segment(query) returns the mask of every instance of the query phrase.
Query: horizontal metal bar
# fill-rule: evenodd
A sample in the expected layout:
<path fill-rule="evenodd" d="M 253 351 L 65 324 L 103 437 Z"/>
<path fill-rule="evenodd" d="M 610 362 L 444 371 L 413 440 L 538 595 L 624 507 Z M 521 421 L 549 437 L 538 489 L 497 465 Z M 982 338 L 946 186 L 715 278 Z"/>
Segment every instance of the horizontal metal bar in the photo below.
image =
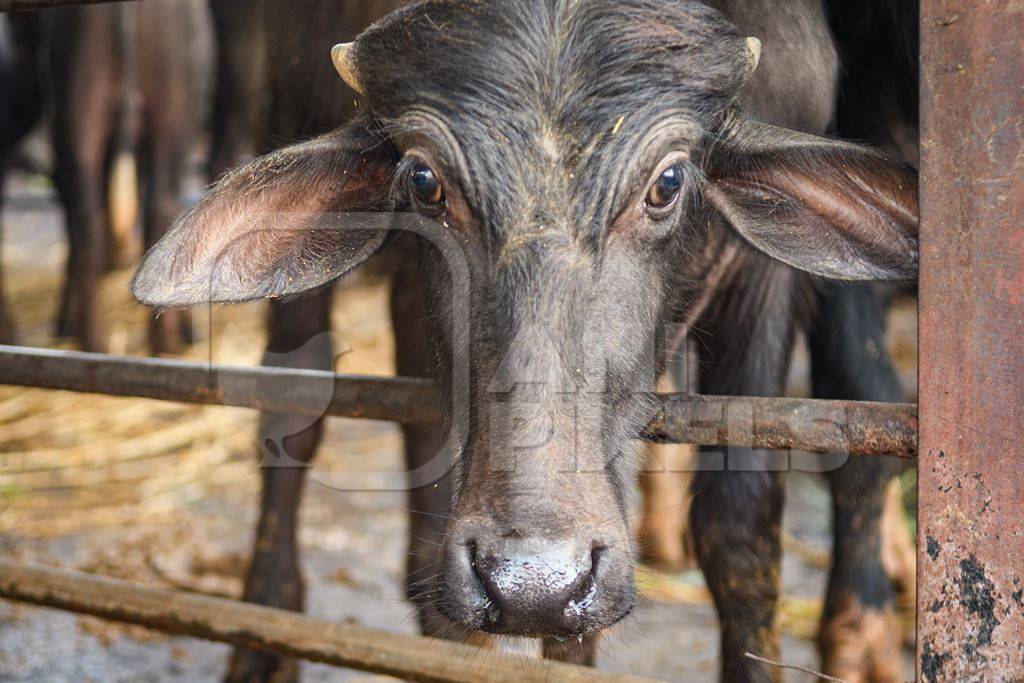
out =
<path fill-rule="evenodd" d="M 102 4 L 115 2 L 136 1 L 134 0 L 0 0 L 0 13 L 7 12 L 35 10 L 57 7 L 76 6 Z"/>
<path fill-rule="evenodd" d="M 540 683 L 548 681 L 653 683 L 653 679 L 611 673 L 495 651 L 488 657 L 488 651 L 468 645 L 315 619 L 293 612 L 181 591 L 144 586 L 121 580 L 65 570 L 0 560 L 0 597 L 139 625 L 173 634 L 185 635 L 327 664 L 427 683 Z"/>
<path fill-rule="evenodd" d="M 78 352 L 0 346 L 0 384 L 5 384 L 202 404 L 252 408 L 266 411 L 319 417 L 326 415 L 381 420 L 392 420 L 418 424 L 437 424 L 442 418 L 441 406 L 431 382 L 420 378 L 357 376 L 318 371 L 269 367 L 243 367 L 164 359 L 124 357 Z"/>
<path fill-rule="evenodd" d="M 164 359 L 116 357 L 99 354 L 0 346 L 0 384 L 5 384 L 185 402 L 253 408 L 275 412 L 317 416 L 325 415 L 395 421 L 426 425 L 441 423 L 445 411 L 432 384 L 425 379 L 337 375 L 328 372 L 264 367 L 260 368 L 216 365 Z M 916 457 L 917 412 L 915 405 L 818 400 L 663 394 L 654 396 L 659 405 L 654 418 L 639 437 L 654 441 L 821 452 L 845 452 L 854 455 L 890 455 L 909 458 Z"/>
<path fill-rule="evenodd" d="M 915 405 L 852 401 L 782 398 L 742 397 L 681 394 L 658 395 L 662 407 L 641 435 L 645 439 L 663 442 L 784 450 L 797 450 L 821 453 L 833 452 L 861 456 L 883 455 L 910 458 L 917 457 L 917 409 Z"/>

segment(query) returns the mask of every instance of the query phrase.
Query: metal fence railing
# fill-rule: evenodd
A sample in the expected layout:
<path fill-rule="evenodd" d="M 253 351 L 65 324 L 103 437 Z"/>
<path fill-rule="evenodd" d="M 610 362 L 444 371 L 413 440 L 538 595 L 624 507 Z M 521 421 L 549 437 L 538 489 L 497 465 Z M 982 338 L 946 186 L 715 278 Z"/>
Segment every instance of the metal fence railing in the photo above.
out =
<path fill-rule="evenodd" d="M 0 384 L 6 384 L 205 404 L 244 407 L 298 415 L 351 417 L 419 424 L 440 423 L 443 411 L 432 383 L 420 378 L 354 376 L 320 371 L 226 366 L 165 359 L 119 357 L 88 353 L 0 346 Z M 656 394 L 659 407 L 640 437 L 650 440 L 713 446 L 848 453 L 852 455 L 889 455 L 910 458 L 916 457 L 916 409 L 914 405 L 832 400 L 714 396 L 688 394 Z"/>
<path fill-rule="evenodd" d="M 438 644 L 433 640 L 321 622 L 293 613 L 221 599 L 136 585 L 108 578 L 0 561 L 0 597 L 147 626 L 155 629 L 419 681 L 634 680 L 561 664 L 513 657 L 482 658 L 482 651 L 467 645 Z M 387 420 L 427 425 L 440 423 L 445 417 L 432 382 L 418 378 L 352 376 L 320 371 L 229 366 L 175 360 L 127 357 L 0 345 L 0 384 L 212 405 L 234 406 L 292 414 Z M 812 400 L 667 394 L 655 396 L 660 406 L 640 438 L 710 445 L 848 452 L 859 455 L 916 456 L 916 409 L 914 405 Z M 469 669 L 465 661 L 481 662 Z"/>

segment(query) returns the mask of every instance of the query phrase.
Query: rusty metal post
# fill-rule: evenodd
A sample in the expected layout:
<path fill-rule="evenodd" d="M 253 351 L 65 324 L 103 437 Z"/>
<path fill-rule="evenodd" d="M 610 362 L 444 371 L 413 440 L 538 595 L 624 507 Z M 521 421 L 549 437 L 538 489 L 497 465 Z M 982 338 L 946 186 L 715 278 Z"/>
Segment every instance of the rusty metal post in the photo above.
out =
<path fill-rule="evenodd" d="M 922 3 L 922 119 L 920 348 L 919 562 L 917 668 L 920 681 L 1024 680 L 1024 436 L 1024 69 L 1024 3 L 1020 0 L 933 0 Z"/>

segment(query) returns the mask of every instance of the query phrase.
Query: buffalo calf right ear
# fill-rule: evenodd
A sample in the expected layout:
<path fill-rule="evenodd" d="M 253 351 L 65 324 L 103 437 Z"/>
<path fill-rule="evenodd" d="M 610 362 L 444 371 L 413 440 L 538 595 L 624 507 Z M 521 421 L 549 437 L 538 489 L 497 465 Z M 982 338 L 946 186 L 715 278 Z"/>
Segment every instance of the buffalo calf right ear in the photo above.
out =
<path fill-rule="evenodd" d="M 203 199 L 176 221 L 168 233 L 148 252 L 131 285 L 134 296 L 143 304 L 167 308 L 242 301 L 293 295 L 326 284 L 360 264 L 383 243 L 391 218 L 388 196 L 396 160 L 390 146 L 372 138 L 358 122 L 340 130 L 254 160 L 226 175 Z"/>

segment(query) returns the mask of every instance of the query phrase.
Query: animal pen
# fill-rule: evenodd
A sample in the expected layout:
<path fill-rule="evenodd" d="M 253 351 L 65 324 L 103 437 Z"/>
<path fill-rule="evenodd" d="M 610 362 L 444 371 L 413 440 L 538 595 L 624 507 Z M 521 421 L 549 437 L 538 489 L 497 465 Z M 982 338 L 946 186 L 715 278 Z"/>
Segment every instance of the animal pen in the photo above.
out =
<path fill-rule="evenodd" d="M 918 565 L 916 670 L 919 680 L 977 679 L 1024 680 L 1024 468 L 1020 458 L 1024 436 L 1024 95 L 1020 82 L 1024 71 L 1024 7 L 1016 0 L 992 0 L 982 3 L 929 0 L 921 9 L 921 130 L 920 392 L 919 405 L 662 394 L 659 411 L 641 437 L 670 442 L 827 452 L 840 449 L 858 457 L 892 455 L 916 460 L 918 473 Z M 290 612 L 84 574 L 1 561 L 0 597 L 311 660 L 418 681 L 643 680 L 509 655 L 468 669 L 464 664 L 479 652 L 469 646 L 321 621 Z M 412 423 L 434 423 L 441 417 L 430 382 L 419 379 L 335 375 L 327 372 L 245 368 L 0 346 L 0 384 L 323 415 L 316 387 L 334 386 L 328 415 Z M 101 0 L 0 0 L 0 12 L 97 2 Z M 741 434 L 720 426 L 729 410 L 752 417 Z"/>

